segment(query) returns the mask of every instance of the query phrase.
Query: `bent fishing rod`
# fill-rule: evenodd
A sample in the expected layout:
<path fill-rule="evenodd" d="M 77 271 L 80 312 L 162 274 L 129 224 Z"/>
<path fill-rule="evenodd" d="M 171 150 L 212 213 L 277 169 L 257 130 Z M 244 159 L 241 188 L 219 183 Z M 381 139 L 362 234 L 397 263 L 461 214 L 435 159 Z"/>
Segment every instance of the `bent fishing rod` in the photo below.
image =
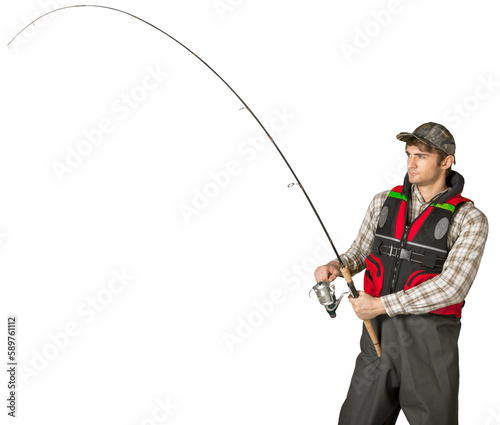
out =
<path fill-rule="evenodd" d="M 123 10 L 108 6 L 96 5 L 71 5 L 52 10 L 40 16 L 29 23 L 16 34 L 7 45 L 7 47 L 30 26 L 35 24 L 39 20 L 53 13 L 68 9 L 84 7 L 106 9 L 121 13 L 129 16 L 142 22 L 159 31 L 181 46 L 198 59 L 220 79 L 231 91 L 238 99 L 259 125 L 276 149 L 292 174 L 297 183 L 291 183 L 289 187 L 297 184 L 301 189 L 320 224 L 339 262 L 342 275 L 346 281 L 352 298 L 357 298 L 359 294 L 354 285 L 351 275 L 348 268 L 343 262 L 324 224 L 306 191 L 295 172 L 274 140 L 268 131 L 252 110 L 240 96 L 211 66 L 185 45 L 169 34 L 153 24 L 141 18 Z M 323 281 L 316 284 L 310 291 L 314 290 L 321 304 L 324 305 L 331 318 L 336 316 L 335 312 L 339 305 L 342 296 L 337 300 L 334 293 L 334 285 L 327 281 Z M 372 325 L 370 320 L 364 320 L 365 325 L 380 358 L 380 346 Z"/>

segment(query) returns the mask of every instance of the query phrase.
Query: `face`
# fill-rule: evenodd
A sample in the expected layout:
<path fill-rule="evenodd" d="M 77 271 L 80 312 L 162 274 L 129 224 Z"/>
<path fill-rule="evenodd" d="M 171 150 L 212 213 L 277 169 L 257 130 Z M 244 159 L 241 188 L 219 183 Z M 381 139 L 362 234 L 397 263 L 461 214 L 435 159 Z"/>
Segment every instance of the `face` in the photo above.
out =
<path fill-rule="evenodd" d="M 416 184 L 418 186 L 430 186 L 439 183 L 440 181 L 444 181 L 446 168 L 442 164 L 438 164 L 438 153 L 430 153 L 422 150 L 417 146 L 409 146 L 406 148 L 407 160 L 407 167 L 410 183 Z"/>

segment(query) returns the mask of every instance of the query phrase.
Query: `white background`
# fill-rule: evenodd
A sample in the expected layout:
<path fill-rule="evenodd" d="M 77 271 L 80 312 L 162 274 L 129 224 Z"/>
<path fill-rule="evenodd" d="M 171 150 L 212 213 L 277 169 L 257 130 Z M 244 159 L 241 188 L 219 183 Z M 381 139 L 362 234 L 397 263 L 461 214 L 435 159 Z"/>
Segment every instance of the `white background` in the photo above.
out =
<path fill-rule="evenodd" d="M 18 424 L 140 424 L 167 423 L 272 424 L 335 423 L 349 384 L 359 345 L 361 324 L 346 301 L 340 306 L 337 319 L 331 320 L 317 302 L 308 298 L 314 268 L 333 258 L 317 220 L 298 187 L 286 188 L 294 179 L 273 146 L 265 143 L 257 152 L 247 143 L 260 132 L 258 125 L 233 94 L 194 56 L 148 25 L 117 12 L 94 8 L 75 8 L 55 13 L 24 32 L 21 41 L 6 49 L 9 39 L 31 20 L 56 6 L 71 2 L 21 1 L 6 4 L 0 19 L 4 45 L 0 50 L 2 107 L 0 167 L 0 269 L 2 321 L 11 313 L 18 316 Z M 465 192 L 490 219 L 490 236 L 479 273 L 467 299 L 460 341 L 461 357 L 460 421 L 464 424 L 500 424 L 497 361 L 496 241 L 499 237 L 495 210 L 500 80 L 498 9 L 496 1 L 331 1 L 239 0 L 101 1 L 134 14 L 171 34 L 205 60 L 234 88 L 266 126 L 278 123 L 276 110 L 288 116 L 273 135 L 311 197 L 340 252 L 349 248 L 372 196 L 403 181 L 405 154 L 395 135 L 429 121 L 442 122 L 454 135 L 458 145 L 456 170 L 466 176 Z M 59 181 L 53 162 L 65 164 L 67 153 L 98 128 L 103 119 L 112 124 L 112 131 Z M 110 285 L 114 271 L 129 276 L 129 286 Z M 230 164 L 238 171 L 215 184 L 213 178 Z M 183 217 L 180 206 L 192 206 L 198 193 L 198 213 Z M 120 101 L 127 94 L 137 101 L 127 110 Z M 7 373 L 0 380 L 3 401 L 7 398 Z M 160 71 L 155 89 L 149 76 L 151 69 Z M 345 291 L 344 281 L 338 282 L 337 293 Z M 359 289 L 363 276 L 354 277 Z M 211 196 L 200 202 L 203 191 Z"/>

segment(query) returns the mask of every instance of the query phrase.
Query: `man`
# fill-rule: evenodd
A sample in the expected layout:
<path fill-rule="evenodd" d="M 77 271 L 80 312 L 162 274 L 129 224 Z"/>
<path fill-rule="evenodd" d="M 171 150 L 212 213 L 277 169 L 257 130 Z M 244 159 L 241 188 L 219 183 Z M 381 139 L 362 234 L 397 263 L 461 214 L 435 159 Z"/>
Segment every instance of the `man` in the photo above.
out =
<path fill-rule="evenodd" d="M 484 214 L 469 200 L 461 196 L 464 178 L 450 168 L 455 161 L 455 140 L 444 126 L 430 122 L 420 126 L 412 133 L 399 133 L 396 138 L 406 143 L 407 173 L 403 185 L 376 195 L 371 202 L 356 239 L 348 251 L 341 256 L 342 261 L 353 274 L 366 268 L 364 279 L 364 291 L 359 291 L 359 298 L 349 298 L 355 312 L 360 319 L 370 319 L 380 342 L 382 355 L 379 359 L 365 327 L 361 339 L 361 352 L 357 359 L 350 387 L 340 414 L 339 425 L 382 425 L 395 424 L 401 409 L 412 425 L 458 425 L 458 390 L 459 386 L 458 339 L 461 325 L 460 320 L 464 300 L 477 273 L 487 237 L 488 223 Z M 338 261 L 333 261 L 315 270 L 316 281 L 333 280 L 341 275 Z"/>

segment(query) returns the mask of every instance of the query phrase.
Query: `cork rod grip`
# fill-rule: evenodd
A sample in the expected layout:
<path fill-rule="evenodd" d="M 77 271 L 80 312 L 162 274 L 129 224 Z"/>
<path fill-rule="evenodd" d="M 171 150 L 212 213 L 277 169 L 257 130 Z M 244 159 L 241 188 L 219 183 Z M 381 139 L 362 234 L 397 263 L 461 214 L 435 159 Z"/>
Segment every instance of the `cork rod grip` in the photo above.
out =
<path fill-rule="evenodd" d="M 370 320 L 365 320 L 363 321 L 369 335 L 377 353 L 378 357 L 381 357 L 381 350 L 379 342 L 376 334 Z"/>
<path fill-rule="evenodd" d="M 370 320 L 363 320 L 365 326 L 373 344 L 379 358 L 381 356 L 381 352 L 380 345 L 378 339 Z M 349 270 L 346 266 L 342 266 L 340 270 L 343 276 L 346 281 L 350 291 L 353 298 L 358 298 L 359 294 L 354 286 L 351 274 Z"/>
<path fill-rule="evenodd" d="M 342 275 L 346 281 L 350 291 L 353 298 L 358 298 L 359 294 L 356 289 L 353 282 L 350 271 L 349 270 L 346 266 L 341 266 L 340 270 L 341 270 Z"/>

